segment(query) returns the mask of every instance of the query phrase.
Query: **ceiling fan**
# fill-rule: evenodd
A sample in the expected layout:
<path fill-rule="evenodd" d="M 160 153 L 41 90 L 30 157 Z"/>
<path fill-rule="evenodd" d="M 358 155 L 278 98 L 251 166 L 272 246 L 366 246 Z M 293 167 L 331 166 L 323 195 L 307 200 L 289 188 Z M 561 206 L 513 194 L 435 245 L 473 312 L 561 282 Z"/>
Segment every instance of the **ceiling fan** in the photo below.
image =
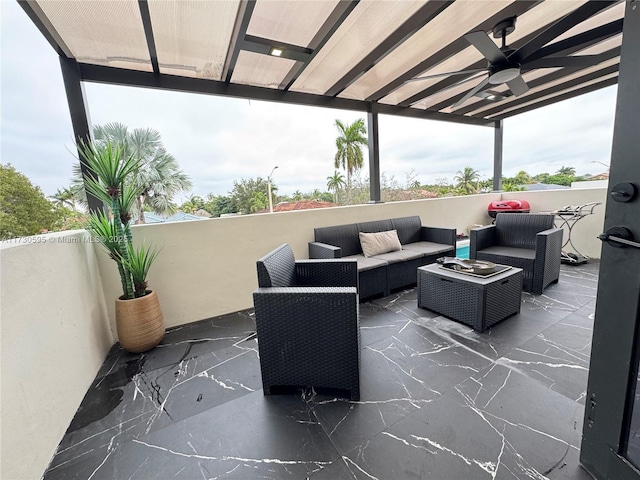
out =
<path fill-rule="evenodd" d="M 500 22 L 492 28 L 493 38 L 501 38 L 502 46 L 498 47 L 485 31 L 477 31 L 466 34 L 464 38 L 481 53 L 488 60 L 488 67 L 416 77 L 407 81 L 418 81 L 443 76 L 476 74 L 480 72 L 488 72 L 487 76 L 453 105 L 454 109 L 476 94 L 488 99 L 492 95 L 483 95 L 483 91 L 497 85 L 506 84 L 515 96 L 521 95 L 528 91 L 529 87 L 522 77 L 523 71 L 539 68 L 583 68 L 600 63 L 603 59 L 601 55 L 589 55 L 556 57 L 546 56 L 554 53 L 550 49 L 545 56 L 545 47 L 532 51 L 528 43 L 516 50 L 507 45 L 507 36 L 515 30 L 516 17 L 510 17 Z"/>

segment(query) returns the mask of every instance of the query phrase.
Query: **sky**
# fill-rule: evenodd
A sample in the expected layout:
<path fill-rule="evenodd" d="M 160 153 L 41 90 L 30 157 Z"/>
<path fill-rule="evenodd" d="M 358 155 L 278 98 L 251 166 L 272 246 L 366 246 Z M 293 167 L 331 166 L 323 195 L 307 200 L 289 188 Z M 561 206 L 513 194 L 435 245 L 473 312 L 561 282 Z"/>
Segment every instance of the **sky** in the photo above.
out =
<path fill-rule="evenodd" d="M 182 170 L 191 177 L 194 187 L 176 200 L 182 201 L 189 195 L 226 195 L 232 190 L 234 180 L 268 176 L 274 167 L 278 166 L 272 177 L 280 195 L 326 189 L 327 177 L 334 173 L 336 119 L 350 123 L 359 118 L 366 118 L 366 113 L 323 108 L 276 104 L 269 102 L 85 83 L 91 124 L 119 122 L 131 128 L 153 128 L 159 131 L 166 148 L 178 161 Z M 69 184 L 76 161 L 70 117 L 57 55 L 17 3 L 11 0 L 0 0 L 1 33 L 0 128 L 0 163 L 10 163 L 49 196 Z M 504 125 L 503 176 L 515 176 L 521 169 L 530 174 L 554 173 L 563 166 L 573 166 L 579 174 L 606 172 L 610 157 L 617 86 L 612 86 L 582 96 L 506 119 Z M 458 171 L 470 166 L 479 171 L 482 180 L 493 176 L 493 128 L 380 115 L 380 168 L 387 178 L 393 177 L 404 186 L 408 175 L 424 184 L 435 184 L 441 179 L 451 182 Z M 366 151 L 362 177 L 369 175 L 368 157 Z"/>

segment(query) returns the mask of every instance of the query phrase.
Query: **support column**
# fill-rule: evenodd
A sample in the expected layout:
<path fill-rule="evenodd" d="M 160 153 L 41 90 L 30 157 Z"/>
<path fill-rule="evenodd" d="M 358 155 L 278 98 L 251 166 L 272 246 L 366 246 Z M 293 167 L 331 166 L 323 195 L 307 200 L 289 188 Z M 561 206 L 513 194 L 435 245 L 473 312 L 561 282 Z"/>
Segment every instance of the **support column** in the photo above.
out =
<path fill-rule="evenodd" d="M 368 133 L 368 143 L 370 176 L 370 201 L 367 203 L 382 203 L 381 199 L 380 180 L 379 149 L 379 138 L 378 105 L 373 102 L 369 104 L 367 115 Z"/>
<path fill-rule="evenodd" d="M 91 140 L 91 132 L 90 123 L 85 96 L 84 89 L 82 84 L 79 66 L 75 60 L 64 56 L 59 56 L 62 73 L 74 134 L 74 140 L 78 145 L 80 141 L 86 142 Z M 90 211 L 98 211 L 103 209 L 103 203 L 87 191 L 87 199 Z M 81 161 L 80 165 L 83 176 L 95 176 Z M 78 157 L 81 158 L 79 150 Z"/>
<path fill-rule="evenodd" d="M 495 122 L 494 129 L 494 157 L 493 180 L 493 191 L 497 192 L 502 190 L 502 185 L 503 141 L 503 120 L 499 120 Z"/>

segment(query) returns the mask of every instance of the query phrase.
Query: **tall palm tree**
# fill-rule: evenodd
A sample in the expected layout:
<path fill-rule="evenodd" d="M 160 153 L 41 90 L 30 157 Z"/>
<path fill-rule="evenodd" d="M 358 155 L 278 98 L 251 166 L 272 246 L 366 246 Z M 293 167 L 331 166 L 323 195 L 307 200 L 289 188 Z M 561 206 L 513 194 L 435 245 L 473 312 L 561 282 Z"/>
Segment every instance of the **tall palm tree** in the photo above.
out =
<path fill-rule="evenodd" d="M 566 167 L 563 165 L 556 173 L 558 174 L 570 176 L 575 176 L 576 170 L 574 167 Z"/>
<path fill-rule="evenodd" d="M 457 187 L 462 190 L 466 194 L 470 194 L 477 193 L 477 188 L 480 176 L 479 177 L 479 172 L 471 167 L 465 167 L 463 171 L 458 171 L 454 178 Z"/>
<path fill-rule="evenodd" d="M 351 124 L 345 124 L 336 118 L 335 124 L 339 132 L 339 136 L 336 139 L 336 146 L 337 150 L 334 160 L 334 168 L 343 168 L 347 174 L 347 184 L 350 188 L 351 182 L 351 177 L 354 171 L 362 168 L 364 161 L 362 147 L 368 144 L 366 129 L 364 119 L 360 118 L 355 121 Z"/>
<path fill-rule="evenodd" d="M 115 122 L 102 125 L 95 125 L 94 130 L 95 143 L 101 147 L 107 144 L 120 145 L 123 149 L 123 155 L 132 157 L 140 160 L 140 167 L 132 172 L 129 181 L 140 193 L 136 200 L 137 223 L 144 223 L 144 205 L 148 206 L 154 212 L 160 214 L 172 213 L 176 211 L 176 206 L 173 202 L 173 198 L 177 193 L 191 189 L 192 185 L 190 178 L 180 169 L 177 160 L 166 151 L 157 130 L 149 128 L 137 128 L 129 131 L 128 126 Z"/>
<path fill-rule="evenodd" d="M 327 187 L 329 191 L 333 191 L 334 199 L 334 203 L 338 203 L 338 191 L 346 186 L 346 182 L 345 182 L 344 177 L 340 172 L 336 170 L 332 176 L 327 176 Z"/>

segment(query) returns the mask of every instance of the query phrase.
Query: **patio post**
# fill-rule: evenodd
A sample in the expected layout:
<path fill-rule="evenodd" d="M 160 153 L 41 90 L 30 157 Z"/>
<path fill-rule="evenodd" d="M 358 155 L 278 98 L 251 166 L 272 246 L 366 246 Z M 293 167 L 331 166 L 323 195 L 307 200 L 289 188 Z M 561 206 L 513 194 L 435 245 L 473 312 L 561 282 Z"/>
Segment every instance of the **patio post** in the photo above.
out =
<path fill-rule="evenodd" d="M 497 192 L 501 191 L 502 177 L 502 166 L 503 144 L 503 120 L 497 120 L 494 125 L 494 157 L 493 180 L 493 191 Z"/>
<path fill-rule="evenodd" d="M 74 133 L 74 139 L 77 143 L 91 140 L 90 120 L 86 106 L 87 104 L 79 66 L 75 59 L 61 55 L 59 58 L 71 118 L 72 126 Z M 90 211 L 97 211 L 102 210 L 103 206 L 102 202 L 85 190 Z M 81 161 L 80 163 L 81 171 L 84 176 L 89 176 L 94 177 L 94 173 L 87 168 Z M 81 158 L 79 150 L 77 158 Z"/>
<path fill-rule="evenodd" d="M 378 104 L 374 102 L 370 102 L 367 109 L 368 139 L 369 162 L 370 174 L 370 201 L 367 203 L 381 203 L 380 180 L 379 151 L 379 131 L 378 116 L 379 108 Z"/>

